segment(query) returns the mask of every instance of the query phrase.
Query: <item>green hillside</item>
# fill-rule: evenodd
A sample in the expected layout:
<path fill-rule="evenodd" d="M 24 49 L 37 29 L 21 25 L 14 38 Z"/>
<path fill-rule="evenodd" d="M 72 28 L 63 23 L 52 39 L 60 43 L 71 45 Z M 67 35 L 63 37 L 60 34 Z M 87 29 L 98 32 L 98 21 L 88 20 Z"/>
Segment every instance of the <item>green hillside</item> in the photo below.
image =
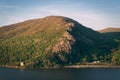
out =
<path fill-rule="evenodd" d="M 91 62 L 95 60 L 106 61 L 108 57 L 107 56 L 111 54 L 111 50 L 117 47 L 118 45 L 119 44 L 114 41 L 115 39 L 119 40 L 120 38 L 119 33 L 114 34 L 112 33 L 106 34 L 108 33 L 100 33 L 84 26 L 78 23 L 78 22 L 66 17 L 58 16 L 49 16 L 44 18 L 38 19 L 29 20 L 24 22 L 19 23 L 1 27 L 0 30 L 0 65 L 9 66 L 20 66 L 20 62 L 24 62 L 25 63 L 25 67 L 30 67 L 34 68 L 39 67 L 55 67 L 80 63 L 84 63 L 84 61 Z"/>

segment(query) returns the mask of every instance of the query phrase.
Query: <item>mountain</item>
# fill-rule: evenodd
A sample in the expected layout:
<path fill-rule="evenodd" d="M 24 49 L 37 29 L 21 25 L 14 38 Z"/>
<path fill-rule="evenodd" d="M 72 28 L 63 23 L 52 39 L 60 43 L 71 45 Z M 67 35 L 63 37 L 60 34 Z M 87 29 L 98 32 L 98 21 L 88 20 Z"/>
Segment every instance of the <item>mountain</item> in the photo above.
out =
<path fill-rule="evenodd" d="M 35 19 L 29 20 L 22 22 L 6 26 L 1 27 L 0 30 L 0 65 L 16 66 L 20 66 L 20 62 L 24 62 L 25 63 L 25 67 L 30 67 L 32 66 L 33 68 L 38 67 L 43 67 L 60 66 L 69 65 L 78 63 L 89 62 L 96 60 L 103 60 L 106 55 L 110 54 L 111 50 L 112 49 L 118 46 L 116 42 L 114 42 L 114 39 L 119 39 L 120 37 L 114 33 L 115 37 L 110 37 L 110 35 L 103 34 L 86 27 L 74 20 L 66 17 L 60 16 L 47 16 L 47 17 L 39 19 Z"/>
<path fill-rule="evenodd" d="M 105 29 L 97 31 L 100 32 L 102 35 L 106 40 L 106 42 L 110 43 L 109 44 L 113 42 L 113 39 L 116 43 L 116 40 L 120 40 L 120 28 L 107 28 Z M 114 47 L 112 43 L 111 46 L 113 46 Z"/>
<path fill-rule="evenodd" d="M 120 28 L 106 28 L 102 30 L 97 31 L 101 33 L 114 32 L 120 32 Z"/>

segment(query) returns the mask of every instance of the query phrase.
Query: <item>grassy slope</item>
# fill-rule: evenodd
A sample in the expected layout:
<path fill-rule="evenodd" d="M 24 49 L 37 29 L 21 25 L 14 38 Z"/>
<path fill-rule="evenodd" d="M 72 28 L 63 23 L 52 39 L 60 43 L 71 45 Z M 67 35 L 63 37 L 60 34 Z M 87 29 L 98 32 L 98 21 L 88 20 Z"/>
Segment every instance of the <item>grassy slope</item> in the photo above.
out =
<path fill-rule="evenodd" d="M 107 28 L 105 29 L 97 31 L 101 33 L 114 32 L 120 32 L 120 28 Z"/>
<path fill-rule="evenodd" d="M 28 21 L 16 24 L 10 25 L 12 26 L 4 27 L 0 28 L 0 38 L 1 36 L 0 45 L 0 51 L 1 55 L 0 56 L 1 64 L 11 62 L 10 64 L 12 65 L 16 62 L 29 60 L 33 58 L 36 58 L 40 56 L 43 58 L 45 57 L 47 53 L 50 53 L 52 47 L 58 40 L 61 36 L 65 30 L 67 26 L 64 25 L 67 24 L 61 17 L 55 18 L 54 17 L 49 19 L 49 17 L 47 17 L 41 20 L 38 20 Z M 12 56 L 12 59 L 8 58 Z"/>

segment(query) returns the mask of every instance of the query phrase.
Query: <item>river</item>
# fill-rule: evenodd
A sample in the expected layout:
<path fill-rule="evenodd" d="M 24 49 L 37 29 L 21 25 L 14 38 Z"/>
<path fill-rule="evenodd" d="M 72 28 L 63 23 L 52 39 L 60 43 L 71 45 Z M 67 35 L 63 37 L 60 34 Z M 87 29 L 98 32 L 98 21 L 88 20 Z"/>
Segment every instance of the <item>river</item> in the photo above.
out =
<path fill-rule="evenodd" d="M 120 80 L 120 68 L 88 68 L 72 69 L 68 68 L 52 69 L 47 69 L 31 70 L 16 69 L 4 68 L 0 68 L 0 80 Z"/>

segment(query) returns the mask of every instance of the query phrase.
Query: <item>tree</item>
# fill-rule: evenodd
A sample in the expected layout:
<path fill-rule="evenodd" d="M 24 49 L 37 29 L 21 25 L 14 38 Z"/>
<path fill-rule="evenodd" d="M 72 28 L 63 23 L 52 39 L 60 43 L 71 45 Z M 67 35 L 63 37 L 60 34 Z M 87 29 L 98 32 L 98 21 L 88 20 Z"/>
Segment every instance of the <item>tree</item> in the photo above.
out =
<path fill-rule="evenodd" d="M 115 50 L 114 50 L 112 54 L 112 63 L 115 65 L 120 65 L 120 48 Z"/>
<path fill-rule="evenodd" d="M 118 48 L 113 50 L 112 51 L 112 61 L 113 65 L 120 65 L 120 40 L 117 40 L 117 41 L 119 44 Z"/>
<path fill-rule="evenodd" d="M 87 63 L 88 62 L 88 58 L 89 57 L 85 56 L 82 61 L 83 63 Z"/>

